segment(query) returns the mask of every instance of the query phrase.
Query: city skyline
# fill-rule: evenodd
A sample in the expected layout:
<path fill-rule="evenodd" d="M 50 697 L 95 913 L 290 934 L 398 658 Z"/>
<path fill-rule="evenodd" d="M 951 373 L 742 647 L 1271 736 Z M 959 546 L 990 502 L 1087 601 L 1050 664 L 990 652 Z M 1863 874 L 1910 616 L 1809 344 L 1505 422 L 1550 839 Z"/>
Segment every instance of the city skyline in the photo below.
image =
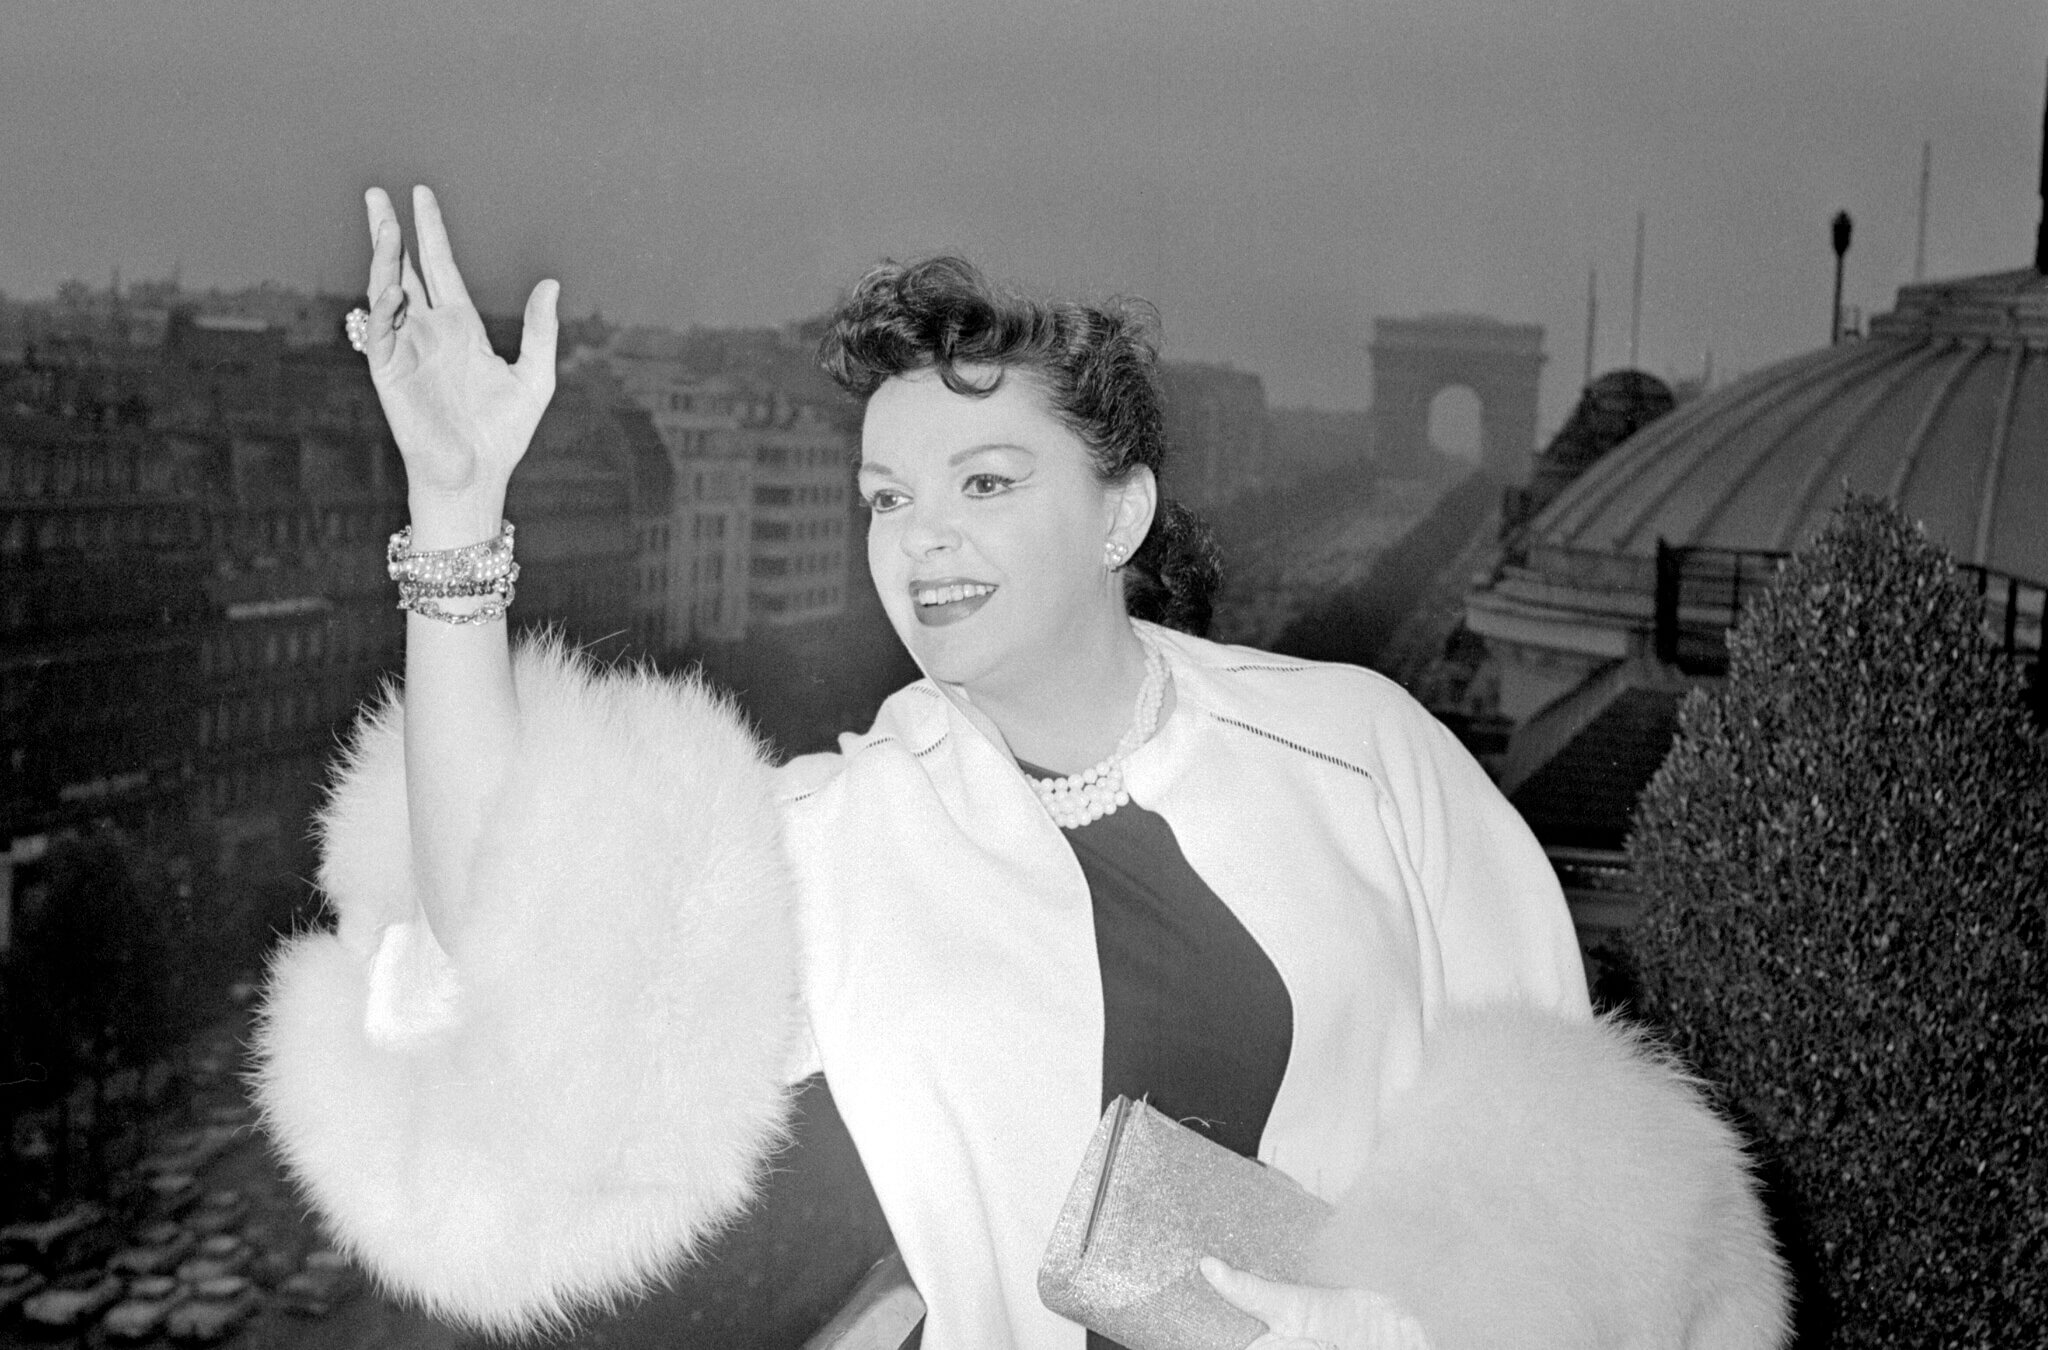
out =
<path fill-rule="evenodd" d="M 0 71 L 0 143 L 19 189 L 0 204 L 0 294 L 38 299 L 64 281 L 181 275 L 188 288 L 278 282 L 343 292 L 361 283 L 361 188 L 430 180 L 443 192 L 473 290 L 487 307 L 511 311 L 539 276 L 562 278 L 565 311 L 635 324 L 775 324 L 819 311 L 874 258 L 954 248 L 1025 284 L 1063 291 L 1139 293 L 1160 306 L 1169 358 L 1228 362 L 1263 375 L 1275 406 L 1365 407 L 1372 319 L 1444 311 L 1482 312 L 1546 328 L 1542 429 L 1553 430 L 1577 391 L 1589 268 L 1600 272 L 1600 368 L 1626 361 L 1635 214 L 1649 225 L 1640 365 L 1664 376 L 1747 370 L 1824 342 L 1832 269 L 1826 222 L 1840 208 L 1857 219 L 1844 299 L 1867 316 L 1912 277 L 1922 142 L 1934 144 L 1927 273 L 1939 278 L 2025 264 L 2035 226 L 2047 29 L 2032 5 L 1999 1 L 1944 14 L 1822 0 L 1788 13 L 1756 0 L 1705 7 L 1592 0 L 1550 7 L 1486 3 L 1017 5 L 956 13 L 899 0 L 823 6 L 449 4 L 424 14 L 380 0 L 302 14 L 242 0 L 88 9 L 37 2 L 10 5 Z"/>

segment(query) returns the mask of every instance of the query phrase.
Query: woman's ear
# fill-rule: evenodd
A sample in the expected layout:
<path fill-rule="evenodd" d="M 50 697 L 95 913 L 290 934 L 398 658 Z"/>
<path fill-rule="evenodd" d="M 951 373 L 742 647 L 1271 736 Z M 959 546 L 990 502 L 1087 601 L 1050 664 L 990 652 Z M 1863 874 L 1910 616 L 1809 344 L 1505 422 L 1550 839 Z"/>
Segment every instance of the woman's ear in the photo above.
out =
<path fill-rule="evenodd" d="M 1150 467 L 1138 466 L 1131 471 L 1121 483 L 1109 488 L 1108 503 L 1110 509 L 1109 538 L 1116 553 L 1125 561 L 1135 553 L 1149 531 L 1158 506 L 1158 487 L 1156 477 Z"/>

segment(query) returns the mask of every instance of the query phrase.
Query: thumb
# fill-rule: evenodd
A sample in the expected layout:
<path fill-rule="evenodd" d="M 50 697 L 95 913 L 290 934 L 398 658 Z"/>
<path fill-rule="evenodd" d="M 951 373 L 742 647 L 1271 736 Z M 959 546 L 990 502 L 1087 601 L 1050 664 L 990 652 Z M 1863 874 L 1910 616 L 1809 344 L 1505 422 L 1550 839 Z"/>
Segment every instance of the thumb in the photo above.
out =
<path fill-rule="evenodd" d="M 548 382 L 544 387 L 551 387 L 557 359 L 559 283 L 549 278 L 537 284 L 529 296 L 524 312 L 520 353 L 515 369 L 525 383 L 532 384 L 544 379 Z"/>
<path fill-rule="evenodd" d="M 1200 1263 L 1201 1272 L 1217 1292 L 1228 1302 L 1265 1323 L 1271 1329 L 1284 1324 L 1295 1310 L 1289 1287 L 1232 1267 L 1216 1257 L 1204 1257 Z"/>

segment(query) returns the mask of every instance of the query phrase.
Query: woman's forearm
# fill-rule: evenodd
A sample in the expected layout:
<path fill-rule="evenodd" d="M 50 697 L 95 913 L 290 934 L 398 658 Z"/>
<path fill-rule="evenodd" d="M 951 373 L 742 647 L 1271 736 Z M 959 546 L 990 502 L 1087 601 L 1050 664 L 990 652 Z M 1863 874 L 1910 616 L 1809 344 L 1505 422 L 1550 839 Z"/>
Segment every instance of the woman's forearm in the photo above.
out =
<path fill-rule="evenodd" d="M 402 251 L 400 225 L 388 194 L 373 186 L 364 195 L 373 250 L 367 292 L 372 304 L 351 329 L 351 341 L 363 355 L 406 469 L 413 550 L 435 551 L 476 545 L 497 536 L 507 484 L 554 391 L 558 285 L 541 281 L 527 299 L 518 360 L 510 365 L 494 352 L 455 261 L 436 197 L 422 185 L 412 194 L 418 265 Z M 407 622 L 405 761 L 413 878 L 435 934 L 452 955 L 463 940 L 463 904 L 484 811 L 503 775 L 518 729 L 505 619 L 456 625 L 414 613 Z M 445 613 L 475 610 L 483 600 L 434 598 Z"/>
<path fill-rule="evenodd" d="M 408 810 L 416 887 L 436 937 L 452 954 L 461 944 L 466 895 L 484 811 L 503 780 L 519 727 L 508 640 L 509 619 L 456 625 L 414 612 L 407 616 L 405 678 L 405 754 Z M 449 498 L 415 492 L 410 500 L 414 550 L 458 548 L 491 538 L 498 532 L 504 498 L 502 486 Z M 474 610 L 482 599 L 456 599 L 439 602 L 450 611 Z"/>

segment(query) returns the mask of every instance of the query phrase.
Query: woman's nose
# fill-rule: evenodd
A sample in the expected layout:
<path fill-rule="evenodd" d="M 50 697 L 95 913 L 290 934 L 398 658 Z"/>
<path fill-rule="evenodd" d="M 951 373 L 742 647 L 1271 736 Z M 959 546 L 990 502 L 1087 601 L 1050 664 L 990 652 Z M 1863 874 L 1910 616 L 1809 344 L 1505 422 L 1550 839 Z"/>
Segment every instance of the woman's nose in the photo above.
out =
<path fill-rule="evenodd" d="M 911 558 L 923 558 L 956 546 L 959 541 L 958 531 L 949 516 L 939 510 L 913 504 L 909 509 L 910 517 L 900 538 L 902 549 Z"/>

